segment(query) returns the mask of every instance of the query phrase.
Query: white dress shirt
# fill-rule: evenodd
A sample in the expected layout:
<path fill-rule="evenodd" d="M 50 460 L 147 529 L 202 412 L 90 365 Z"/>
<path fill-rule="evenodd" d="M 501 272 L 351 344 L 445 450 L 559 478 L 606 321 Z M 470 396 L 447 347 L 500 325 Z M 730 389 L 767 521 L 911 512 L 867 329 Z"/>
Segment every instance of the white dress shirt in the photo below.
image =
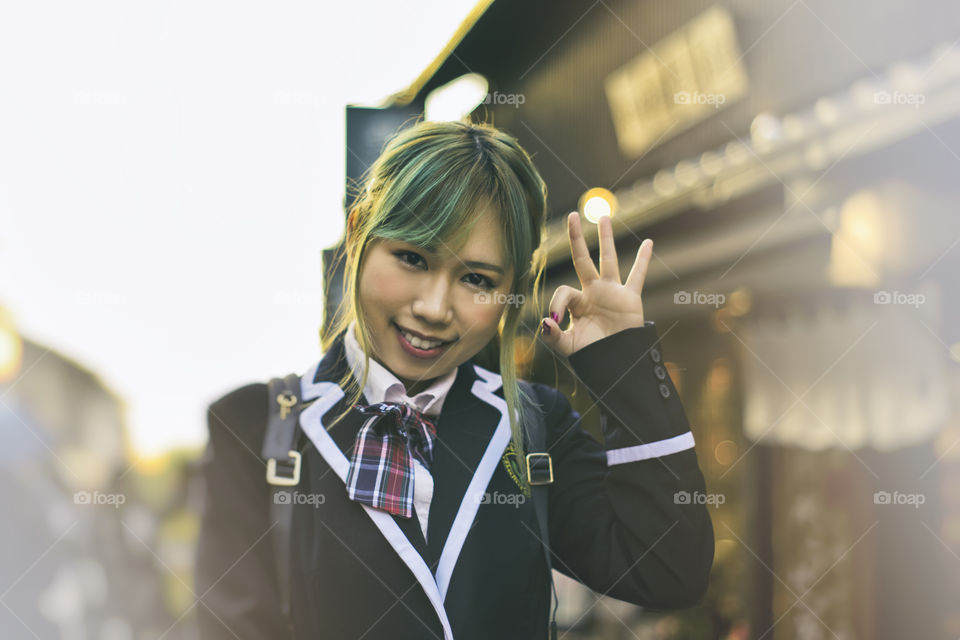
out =
<path fill-rule="evenodd" d="M 370 367 L 363 393 L 370 405 L 381 402 L 398 402 L 412 406 L 425 415 L 439 416 L 444 401 L 456 377 L 457 369 L 454 369 L 444 376 L 437 379 L 433 385 L 412 397 L 407 396 L 404 384 L 391 372 L 371 356 L 369 363 Z M 433 493 L 433 479 L 431 473 L 414 457 L 414 505 L 424 537 L 426 540 L 429 511 Z M 358 383 L 363 377 L 364 355 L 356 336 L 356 320 L 348 326 L 344 339 L 345 355 L 352 372 Z"/>

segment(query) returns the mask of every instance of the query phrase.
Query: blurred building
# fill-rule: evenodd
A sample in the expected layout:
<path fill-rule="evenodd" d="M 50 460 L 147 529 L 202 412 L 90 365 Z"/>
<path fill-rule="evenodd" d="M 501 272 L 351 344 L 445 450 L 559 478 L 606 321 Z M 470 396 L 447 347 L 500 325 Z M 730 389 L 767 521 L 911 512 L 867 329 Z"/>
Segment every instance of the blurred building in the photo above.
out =
<path fill-rule="evenodd" d="M 165 513 L 145 499 L 126 445 L 123 403 L 92 372 L 54 351 L 21 336 L 0 307 L 0 484 L 0 508 L 5 516 L 0 521 L 0 574 L 4 586 L 0 598 L 0 637 L 11 640 L 34 638 L 70 640 L 84 638 L 128 640 L 163 637 L 179 640 L 191 637 L 189 628 L 177 626 L 169 574 L 177 565 L 159 535 Z"/>
<path fill-rule="evenodd" d="M 644 237 L 655 238 L 655 253 L 645 284 L 645 311 L 659 326 L 671 376 L 684 397 L 709 489 L 716 497 L 717 554 L 711 589 L 700 608 L 660 617 L 569 591 L 568 619 L 580 619 L 582 638 L 954 638 L 960 635 L 960 368 L 959 278 L 960 248 L 960 5 L 944 2 L 661 2 L 481 2 L 433 65 L 380 110 L 348 110 L 348 144 L 371 150 L 353 172 L 371 162 L 386 136 L 412 113 L 451 120 L 467 115 L 508 130 L 530 151 L 549 186 L 551 213 L 547 299 L 559 284 L 579 285 L 570 265 L 564 214 L 576 208 L 592 219 L 611 211 L 624 274 Z M 568 369 L 540 348 L 525 375 L 575 388 Z M 574 402 L 598 435 L 597 416 L 586 393 L 577 394 Z M 533 308 L 526 324 L 531 334 L 544 313 Z M 587 240 L 596 250 L 596 228 L 589 228 Z"/>

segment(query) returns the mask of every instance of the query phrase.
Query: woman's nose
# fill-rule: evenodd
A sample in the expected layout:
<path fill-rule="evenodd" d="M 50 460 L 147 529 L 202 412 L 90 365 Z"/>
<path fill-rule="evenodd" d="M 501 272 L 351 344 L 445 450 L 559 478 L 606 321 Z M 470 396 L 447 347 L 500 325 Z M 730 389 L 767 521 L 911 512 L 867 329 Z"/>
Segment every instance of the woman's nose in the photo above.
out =
<path fill-rule="evenodd" d="M 413 307 L 413 313 L 425 321 L 436 324 L 448 323 L 452 318 L 452 308 L 449 298 L 450 291 L 445 278 L 435 278 L 430 282 L 429 286 L 423 289 L 414 302 Z"/>

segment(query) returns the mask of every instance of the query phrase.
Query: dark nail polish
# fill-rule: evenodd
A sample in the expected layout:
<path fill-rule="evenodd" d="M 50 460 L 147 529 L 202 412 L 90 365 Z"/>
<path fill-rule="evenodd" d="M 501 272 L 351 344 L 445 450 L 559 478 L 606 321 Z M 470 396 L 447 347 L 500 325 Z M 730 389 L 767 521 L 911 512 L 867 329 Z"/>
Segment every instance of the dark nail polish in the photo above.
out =
<path fill-rule="evenodd" d="M 554 322 L 559 324 L 559 317 L 557 313 L 553 312 L 550 313 L 551 317 L 554 321 Z"/>

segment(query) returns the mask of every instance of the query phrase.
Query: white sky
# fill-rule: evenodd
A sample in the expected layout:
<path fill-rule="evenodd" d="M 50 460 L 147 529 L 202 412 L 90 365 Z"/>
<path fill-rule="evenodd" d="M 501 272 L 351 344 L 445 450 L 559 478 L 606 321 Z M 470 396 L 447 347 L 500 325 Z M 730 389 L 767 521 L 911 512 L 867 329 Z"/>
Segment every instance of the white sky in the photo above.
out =
<path fill-rule="evenodd" d="M 339 2 L 11 2 L 0 7 L 0 305 L 9 308 L 22 334 L 74 359 L 94 371 L 128 403 L 132 440 L 136 451 L 147 456 L 177 445 L 198 445 L 205 440 L 204 408 L 212 399 L 241 384 L 305 369 L 320 356 L 318 334 L 321 317 L 320 250 L 336 243 L 343 230 L 345 104 L 374 104 L 410 83 L 437 54 L 474 4 L 474 0 L 343 1 Z"/>

